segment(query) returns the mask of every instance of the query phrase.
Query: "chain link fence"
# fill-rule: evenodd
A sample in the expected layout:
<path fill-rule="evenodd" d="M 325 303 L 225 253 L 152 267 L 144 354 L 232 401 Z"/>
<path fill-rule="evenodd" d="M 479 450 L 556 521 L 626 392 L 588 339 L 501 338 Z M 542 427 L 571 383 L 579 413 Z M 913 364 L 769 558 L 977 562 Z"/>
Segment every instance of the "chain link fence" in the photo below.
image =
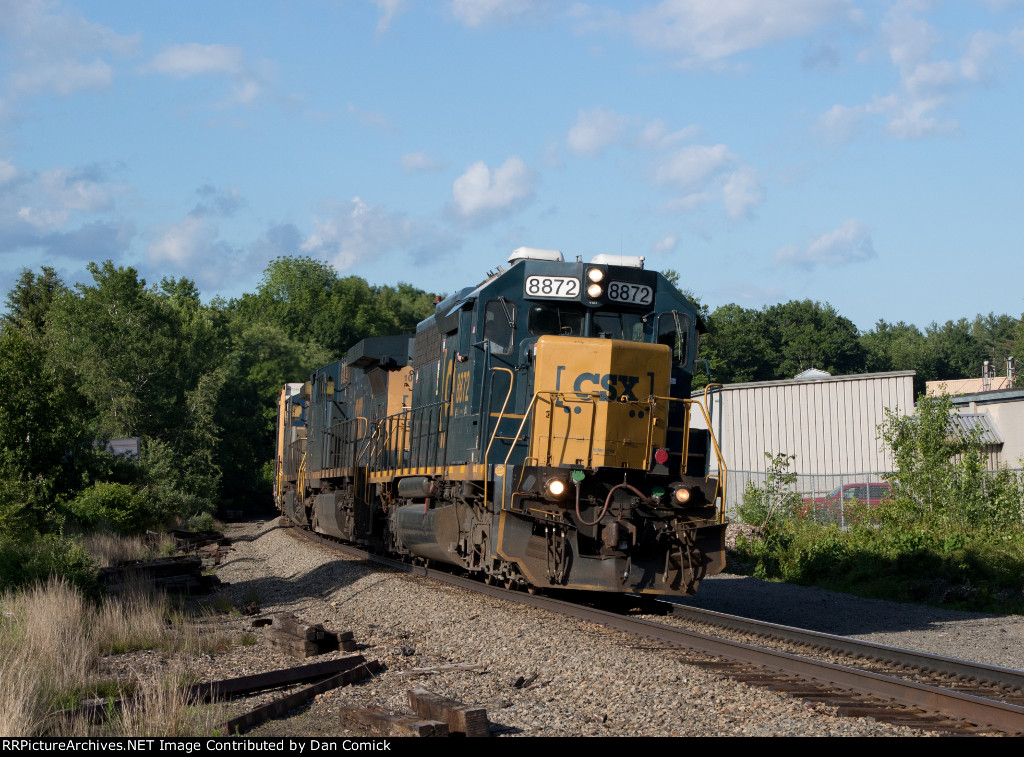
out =
<path fill-rule="evenodd" d="M 798 517 L 807 517 L 823 523 L 834 523 L 844 527 L 854 508 L 872 507 L 888 496 L 889 486 L 885 479 L 886 471 L 834 474 L 796 474 L 796 482 L 789 488 L 797 493 L 802 503 L 797 514 Z M 762 471 L 741 471 L 729 470 L 726 512 L 730 520 L 738 521 L 737 507 L 742 503 L 748 482 L 760 488 L 765 485 L 769 474 Z"/>

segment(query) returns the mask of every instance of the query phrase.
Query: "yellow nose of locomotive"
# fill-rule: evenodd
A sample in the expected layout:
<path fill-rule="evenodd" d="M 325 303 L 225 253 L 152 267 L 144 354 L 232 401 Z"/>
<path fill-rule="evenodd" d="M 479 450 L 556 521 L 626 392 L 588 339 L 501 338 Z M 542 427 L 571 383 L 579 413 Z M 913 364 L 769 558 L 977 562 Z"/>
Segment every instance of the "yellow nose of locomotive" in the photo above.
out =
<path fill-rule="evenodd" d="M 644 469 L 648 467 L 653 449 L 665 446 L 670 373 L 671 350 L 668 346 L 616 340 L 553 336 L 544 336 L 537 341 L 534 382 L 537 406 L 535 411 L 530 455 L 540 465 L 566 465 Z"/>

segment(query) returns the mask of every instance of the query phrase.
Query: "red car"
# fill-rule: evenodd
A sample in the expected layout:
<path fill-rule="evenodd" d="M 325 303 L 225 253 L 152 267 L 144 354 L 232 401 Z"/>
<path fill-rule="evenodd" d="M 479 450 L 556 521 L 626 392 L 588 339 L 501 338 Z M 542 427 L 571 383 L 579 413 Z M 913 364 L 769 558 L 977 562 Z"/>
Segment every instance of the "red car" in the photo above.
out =
<path fill-rule="evenodd" d="M 847 515 L 846 508 L 854 504 L 862 504 L 868 507 L 875 507 L 888 498 L 891 492 L 891 485 L 885 482 L 875 483 L 862 483 L 846 484 L 836 488 L 828 496 L 804 500 L 805 505 L 804 514 L 809 515 L 810 506 L 813 506 L 815 517 L 819 522 L 834 522 Z"/>

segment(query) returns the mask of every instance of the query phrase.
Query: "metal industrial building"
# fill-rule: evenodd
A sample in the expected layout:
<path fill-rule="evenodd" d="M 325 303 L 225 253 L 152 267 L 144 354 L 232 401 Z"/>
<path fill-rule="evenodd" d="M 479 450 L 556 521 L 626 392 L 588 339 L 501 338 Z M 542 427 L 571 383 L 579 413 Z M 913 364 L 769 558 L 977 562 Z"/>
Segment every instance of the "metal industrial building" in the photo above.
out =
<path fill-rule="evenodd" d="M 798 475 L 797 489 L 805 497 L 820 497 L 847 483 L 879 482 L 882 474 L 894 468 L 889 449 L 879 438 L 878 426 L 885 420 L 886 410 L 902 415 L 914 412 L 913 370 L 896 372 L 835 376 L 814 372 L 810 376 L 790 380 L 728 384 L 715 393 L 711 408 L 712 424 L 728 470 L 727 508 L 732 511 L 742 499 L 747 481 L 763 482 L 768 461 L 764 453 L 797 455 L 790 470 Z M 694 427 L 705 426 L 699 411 L 690 416 Z"/>

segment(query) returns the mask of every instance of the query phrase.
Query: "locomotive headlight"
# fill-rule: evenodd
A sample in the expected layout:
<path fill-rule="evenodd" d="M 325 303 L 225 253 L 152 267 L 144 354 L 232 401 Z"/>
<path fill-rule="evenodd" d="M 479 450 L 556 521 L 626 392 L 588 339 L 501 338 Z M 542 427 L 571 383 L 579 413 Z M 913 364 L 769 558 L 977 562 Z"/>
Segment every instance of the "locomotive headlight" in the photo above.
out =
<path fill-rule="evenodd" d="M 546 482 L 544 490 L 547 497 L 551 499 L 560 499 L 566 492 L 568 487 L 566 482 L 564 480 L 557 478 L 552 478 Z"/>
<path fill-rule="evenodd" d="M 587 276 L 590 282 L 597 284 L 601 282 L 604 278 L 604 273 L 601 269 L 593 268 L 588 271 Z"/>
<path fill-rule="evenodd" d="M 592 299 L 596 299 L 600 297 L 603 291 L 602 287 L 598 283 L 594 283 L 588 286 L 587 291 L 588 296 Z"/>
<path fill-rule="evenodd" d="M 676 504 L 683 505 L 687 504 L 691 498 L 691 493 L 689 489 L 685 487 L 679 487 L 673 493 L 673 499 Z"/>

